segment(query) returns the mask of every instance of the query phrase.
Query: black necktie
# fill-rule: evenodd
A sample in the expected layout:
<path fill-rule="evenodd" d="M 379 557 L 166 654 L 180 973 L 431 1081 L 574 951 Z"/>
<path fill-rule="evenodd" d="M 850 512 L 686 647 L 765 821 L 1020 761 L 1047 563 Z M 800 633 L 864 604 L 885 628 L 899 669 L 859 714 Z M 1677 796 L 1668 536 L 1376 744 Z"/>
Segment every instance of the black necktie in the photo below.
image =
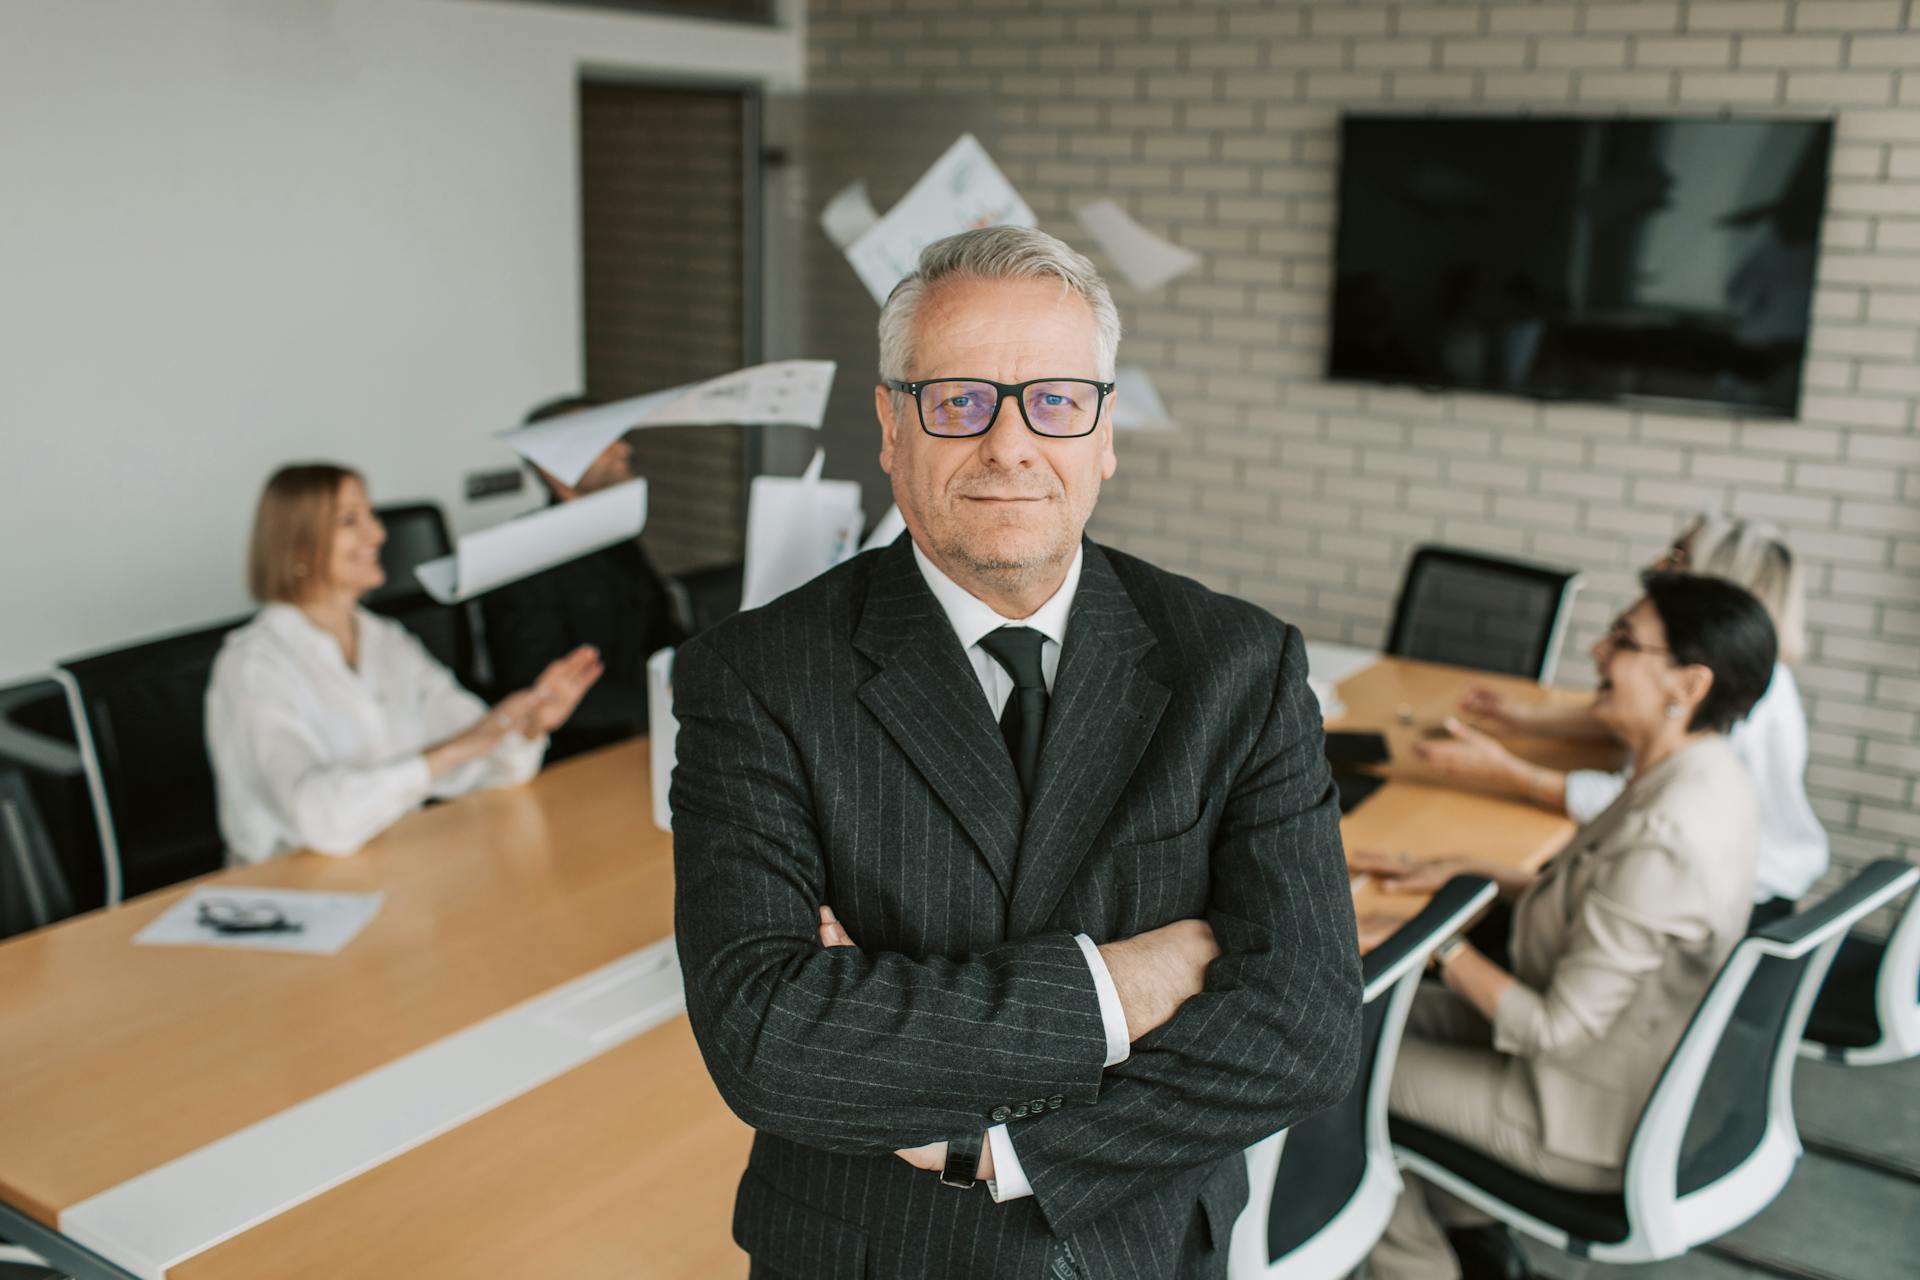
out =
<path fill-rule="evenodd" d="M 1032 796 L 1048 702 L 1041 659 L 1045 636 L 1031 628 L 1006 626 L 989 633 L 979 641 L 980 647 L 1001 664 L 1016 685 L 1007 701 L 999 723 L 1026 797 Z"/>

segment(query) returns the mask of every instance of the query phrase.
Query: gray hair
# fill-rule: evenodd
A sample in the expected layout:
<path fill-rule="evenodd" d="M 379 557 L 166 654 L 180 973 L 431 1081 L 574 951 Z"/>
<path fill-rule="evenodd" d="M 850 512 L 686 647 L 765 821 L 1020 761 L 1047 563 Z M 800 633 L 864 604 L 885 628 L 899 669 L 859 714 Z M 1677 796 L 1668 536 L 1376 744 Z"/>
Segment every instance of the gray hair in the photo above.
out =
<path fill-rule="evenodd" d="M 1063 295 L 1070 290 L 1087 302 L 1094 315 L 1097 377 L 1112 379 L 1121 335 L 1121 320 L 1105 282 L 1090 260 L 1057 238 L 1036 229 L 1017 226 L 999 226 L 958 233 L 932 243 L 921 252 L 916 270 L 897 283 L 882 309 L 878 324 L 880 378 L 907 380 L 913 363 L 913 334 L 919 306 L 931 286 L 947 278 L 979 280 L 1060 280 Z"/>
<path fill-rule="evenodd" d="M 1805 625 L 1804 576 L 1780 529 L 1770 523 L 1704 512 L 1693 518 L 1674 539 L 1673 547 L 1686 555 L 1685 572 L 1722 578 L 1747 590 L 1765 608 L 1775 626 L 1780 661 L 1790 665 L 1804 655 L 1806 646 Z"/>

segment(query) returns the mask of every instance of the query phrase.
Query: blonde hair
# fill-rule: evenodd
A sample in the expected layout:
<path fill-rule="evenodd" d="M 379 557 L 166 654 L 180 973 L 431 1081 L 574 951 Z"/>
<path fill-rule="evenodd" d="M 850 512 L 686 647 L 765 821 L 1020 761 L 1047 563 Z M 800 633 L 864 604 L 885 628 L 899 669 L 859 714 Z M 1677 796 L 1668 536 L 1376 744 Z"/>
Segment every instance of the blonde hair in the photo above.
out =
<path fill-rule="evenodd" d="M 270 477 L 258 500 L 249 543 L 247 574 L 249 592 L 261 603 L 278 602 L 292 603 L 326 582 L 340 489 L 349 478 L 365 484 L 358 472 L 335 464 L 314 462 L 284 466 Z"/>
<path fill-rule="evenodd" d="M 1767 522 L 1704 512 L 1689 522 L 1674 539 L 1673 548 L 1685 554 L 1687 572 L 1723 578 L 1745 589 L 1762 604 L 1776 628 L 1780 662 L 1791 665 L 1803 657 L 1806 649 L 1804 578 L 1781 530 Z"/>

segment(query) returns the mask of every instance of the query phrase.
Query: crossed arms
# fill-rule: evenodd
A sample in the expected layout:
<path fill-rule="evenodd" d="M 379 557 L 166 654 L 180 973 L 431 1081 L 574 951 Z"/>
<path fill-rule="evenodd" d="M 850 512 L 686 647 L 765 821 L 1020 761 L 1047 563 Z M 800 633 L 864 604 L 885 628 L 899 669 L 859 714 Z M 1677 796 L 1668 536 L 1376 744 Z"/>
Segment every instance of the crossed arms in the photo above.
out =
<path fill-rule="evenodd" d="M 1159 1187 L 1168 1176 L 1209 1164 L 1341 1098 L 1357 1066 L 1360 979 L 1350 895 L 1301 641 L 1292 629 L 1262 728 L 1233 778 L 1212 845 L 1209 929 L 1220 950 L 1198 991 L 1183 975 L 1193 953 L 1152 946 L 1152 934 L 1101 949 L 1137 1035 L 1130 1058 L 1110 1069 L 1092 971 L 1068 931 L 1007 940 L 959 959 L 820 945 L 818 908 L 831 899 L 803 761 L 793 737 L 713 646 L 695 641 L 676 662 L 676 710 L 681 722 L 674 787 L 678 941 L 687 977 L 688 1012 L 711 1074 L 730 1107 L 756 1129 L 829 1152 L 883 1155 L 985 1128 L 995 1109 L 1013 1100 L 1061 1097 L 1062 1105 L 1017 1121 L 1011 1134 L 1048 1226 L 1062 1236 Z"/>

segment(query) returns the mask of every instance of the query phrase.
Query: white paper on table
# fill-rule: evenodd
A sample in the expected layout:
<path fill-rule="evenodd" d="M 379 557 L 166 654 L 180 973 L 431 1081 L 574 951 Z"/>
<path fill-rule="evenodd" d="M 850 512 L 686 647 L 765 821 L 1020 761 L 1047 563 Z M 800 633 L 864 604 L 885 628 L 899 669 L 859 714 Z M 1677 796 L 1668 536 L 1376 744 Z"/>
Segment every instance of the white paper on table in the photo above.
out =
<path fill-rule="evenodd" d="M 1146 371 L 1136 366 L 1121 366 L 1115 372 L 1115 403 L 1113 417 L 1114 427 L 1125 430 L 1170 430 L 1178 425 L 1169 415 Z"/>
<path fill-rule="evenodd" d="M 1076 211 L 1076 218 L 1087 232 L 1095 238 L 1107 256 L 1134 287 L 1142 291 L 1155 291 L 1199 264 L 1199 256 L 1154 234 L 1136 222 L 1112 199 L 1105 199 L 1084 206 Z"/>
<path fill-rule="evenodd" d="M 627 431 L 654 427 L 700 425 L 777 424 L 819 428 L 823 418 L 836 367 L 832 360 L 788 360 L 754 366 L 700 382 L 686 384 L 564 415 L 504 433 L 501 438 L 511 448 L 567 485 L 574 485 L 599 454 Z"/>
<path fill-rule="evenodd" d="M 973 135 L 965 134 L 949 148 L 893 208 L 846 249 L 847 258 L 876 301 L 884 303 L 896 283 L 916 269 L 920 251 L 936 240 L 970 229 L 1001 225 L 1036 226 L 1036 217 Z"/>
<path fill-rule="evenodd" d="M 890 505 L 879 521 L 860 546 L 862 552 L 891 544 L 907 527 L 897 505 Z"/>
<path fill-rule="evenodd" d="M 672 704 L 672 670 L 676 649 L 669 647 L 657 651 L 649 657 L 646 667 L 648 688 L 650 774 L 654 822 L 661 830 L 670 832 L 672 828 L 669 789 L 674 766 L 678 727 Z"/>
<path fill-rule="evenodd" d="M 825 450 L 818 450 L 802 477 L 755 476 L 750 486 L 741 609 L 757 608 L 800 586 L 852 554 L 865 521 L 859 482 L 821 479 Z"/>
<path fill-rule="evenodd" d="M 454 554 L 417 565 L 414 574 L 434 599 L 444 604 L 453 604 L 638 535 L 645 525 L 648 503 L 647 481 L 642 478 L 544 509 L 459 539 Z"/>
<path fill-rule="evenodd" d="M 878 222 L 879 216 L 871 201 L 865 180 L 857 180 L 840 191 L 830 200 L 821 213 L 820 223 L 826 234 L 836 247 L 844 252 L 852 243 Z"/>
<path fill-rule="evenodd" d="M 226 887 L 206 886 L 191 891 L 144 928 L 133 940 L 136 945 L 173 946 L 185 945 L 322 955 L 335 955 L 377 915 L 385 897 L 383 893 L 338 893 L 236 886 Z M 239 907 L 272 907 L 286 920 L 303 926 L 299 932 L 222 933 L 198 921 L 201 902 L 224 902 Z"/>

